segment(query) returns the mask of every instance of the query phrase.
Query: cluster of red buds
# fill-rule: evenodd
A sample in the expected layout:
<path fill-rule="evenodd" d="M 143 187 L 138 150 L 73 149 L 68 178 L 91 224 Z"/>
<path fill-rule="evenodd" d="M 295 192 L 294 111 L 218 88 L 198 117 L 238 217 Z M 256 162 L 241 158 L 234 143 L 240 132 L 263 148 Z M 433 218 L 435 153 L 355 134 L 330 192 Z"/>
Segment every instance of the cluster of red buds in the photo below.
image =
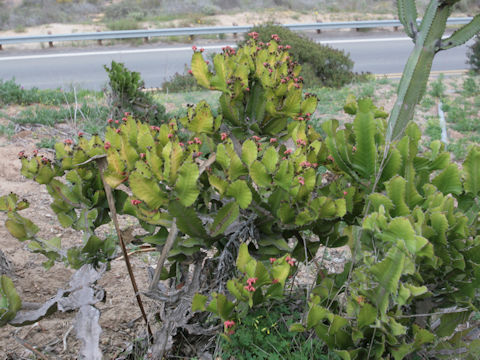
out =
<path fill-rule="evenodd" d="M 272 281 L 272 285 L 273 284 L 279 283 L 279 280 L 277 279 L 273 279 Z"/>
<path fill-rule="evenodd" d="M 276 143 L 277 141 L 277 139 L 275 138 L 271 138 L 270 141 L 271 145 L 272 143 Z"/>
<path fill-rule="evenodd" d="M 189 145 L 196 144 L 201 145 L 202 143 L 202 142 L 198 137 L 194 137 L 194 139 L 192 140 L 190 140 L 186 143 Z"/>
<path fill-rule="evenodd" d="M 252 32 L 248 33 L 248 36 L 255 40 L 257 40 L 259 35 L 259 33 L 257 32 Z"/>
<path fill-rule="evenodd" d="M 82 137 L 86 134 L 84 132 L 78 132 L 78 137 Z"/>
<path fill-rule="evenodd" d="M 249 278 L 247 281 L 247 285 L 244 287 L 247 291 L 252 292 L 254 292 L 256 290 L 254 286 L 253 288 L 253 284 L 255 284 L 258 279 L 259 278 Z"/>
<path fill-rule="evenodd" d="M 144 159 L 146 155 L 145 153 L 141 153 L 139 154 L 141 159 Z"/>
<path fill-rule="evenodd" d="M 226 333 L 229 335 L 233 335 L 235 331 L 232 329 L 231 329 L 235 324 L 236 323 L 232 320 L 226 320 L 224 323 L 225 330 L 230 330 Z"/>
<path fill-rule="evenodd" d="M 50 160 L 44 156 L 41 158 L 41 162 L 44 164 L 48 164 Z"/>
<path fill-rule="evenodd" d="M 18 153 L 18 158 L 20 159 L 28 157 L 25 155 L 25 151 L 23 150 Z"/>
<path fill-rule="evenodd" d="M 224 323 L 225 328 L 228 329 L 234 326 L 235 324 L 236 323 L 232 320 L 226 320 Z"/>
<path fill-rule="evenodd" d="M 273 264 L 277 259 L 274 257 L 272 257 L 269 259 L 271 264 Z"/>
<path fill-rule="evenodd" d="M 72 145 L 73 143 L 74 142 L 70 139 L 65 139 L 64 142 L 65 145 Z"/>
<path fill-rule="evenodd" d="M 131 202 L 132 205 L 135 206 L 136 206 L 142 203 L 142 201 L 137 199 L 132 199 Z"/>
<path fill-rule="evenodd" d="M 298 179 L 298 183 L 299 181 L 300 185 L 304 186 L 305 185 L 305 181 L 303 177 L 299 176 Z"/>
<path fill-rule="evenodd" d="M 235 48 L 234 50 L 232 47 L 228 46 L 225 47 L 222 47 L 222 51 L 228 56 L 232 56 L 236 54 Z"/>
<path fill-rule="evenodd" d="M 271 40 L 272 39 L 278 42 L 279 40 L 280 42 L 280 37 L 276 34 L 272 34 L 271 36 Z"/>
<path fill-rule="evenodd" d="M 150 129 L 154 131 L 160 131 L 160 127 L 158 126 L 150 126 Z"/>
<path fill-rule="evenodd" d="M 289 155 L 294 151 L 292 149 L 288 149 L 284 151 L 284 155 Z"/>
<path fill-rule="evenodd" d="M 192 48 L 193 51 L 196 52 L 198 48 L 196 47 L 198 46 L 193 45 Z M 202 53 L 206 50 L 204 48 L 200 48 L 198 51 Z"/>
<path fill-rule="evenodd" d="M 318 167 L 318 163 L 311 163 L 307 161 L 302 161 L 300 164 L 301 167 L 308 168 L 313 167 L 311 168 L 316 168 Z"/>
<path fill-rule="evenodd" d="M 291 266 L 294 266 L 296 262 L 296 259 L 291 257 L 287 255 L 285 259 L 287 263 Z"/>
<path fill-rule="evenodd" d="M 334 162 L 335 161 L 332 155 L 328 155 L 327 158 L 329 161 Z"/>
<path fill-rule="evenodd" d="M 306 146 L 307 144 L 305 140 L 301 139 L 297 139 L 296 144 L 299 146 Z"/>
<path fill-rule="evenodd" d="M 107 150 L 111 147 L 111 143 L 107 141 L 105 141 L 104 148 L 106 150 Z"/>
<path fill-rule="evenodd" d="M 200 157 L 203 153 L 201 152 L 194 152 L 192 155 L 193 159 Z"/>
<path fill-rule="evenodd" d="M 171 139 L 175 136 L 171 133 L 169 133 L 167 136 L 168 139 Z"/>
<path fill-rule="evenodd" d="M 227 133 L 223 132 L 222 134 L 221 132 L 221 141 L 225 141 L 226 140 L 228 136 Z"/>

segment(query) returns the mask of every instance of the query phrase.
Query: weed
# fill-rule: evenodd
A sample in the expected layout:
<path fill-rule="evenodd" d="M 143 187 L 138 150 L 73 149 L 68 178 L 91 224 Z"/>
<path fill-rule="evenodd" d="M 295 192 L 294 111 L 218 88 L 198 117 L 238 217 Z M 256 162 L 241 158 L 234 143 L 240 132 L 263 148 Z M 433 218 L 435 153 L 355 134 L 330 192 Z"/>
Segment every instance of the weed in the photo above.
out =
<path fill-rule="evenodd" d="M 464 81 L 462 86 L 463 90 L 463 95 L 467 96 L 468 97 L 475 96 L 480 94 L 480 86 L 476 81 L 474 77 L 470 76 L 468 76 Z"/>
<path fill-rule="evenodd" d="M 53 137 L 49 137 L 51 138 L 43 138 L 38 142 L 36 143 L 36 147 L 40 149 L 45 148 L 53 149 L 55 144 L 55 143 L 59 140 Z"/>
<path fill-rule="evenodd" d="M 425 134 L 430 137 L 431 140 L 440 140 L 442 131 L 440 126 L 439 119 L 435 116 L 431 116 L 427 121 L 427 126 L 425 130 Z"/>
<path fill-rule="evenodd" d="M 451 143 L 447 146 L 447 150 L 453 153 L 455 157 L 455 159 L 460 160 L 464 159 L 467 153 L 468 141 L 468 139 L 464 138 L 462 138 L 457 140 L 453 143 Z"/>
<path fill-rule="evenodd" d="M 179 74 L 181 73 L 175 73 L 169 80 L 165 81 L 162 85 L 162 92 L 184 92 L 197 91 L 199 88 L 196 79 L 191 75 L 187 73 Z"/>
<path fill-rule="evenodd" d="M 324 348 L 324 344 L 316 337 L 309 337 L 308 334 L 296 334 L 288 331 L 291 324 L 300 320 L 301 311 L 296 311 L 291 304 L 295 304 L 295 301 L 286 302 L 280 303 L 274 303 L 269 307 L 260 307 L 248 313 L 236 328 L 235 334 L 231 335 L 229 342 L 222 337 L 220 343 L 222 359 L 234 359 L 238 360 L 255 359 L 281 359 L 288 358 L 292 360 L 314 359 L 325 360 L 339 358 L 328 355 Z"/>
<path fill-rule="evenodd" d="M 0 134 L 8 137 L 9 138 L 15 134 L 15 128 L 14 123 L 10 122 L 6 125 L 0 124 Z"/>
<path fill-rule="evenodd" d="M 36 105 L 36 106 L 27 108 L 23 110 L 16 116 L 10 119 L 18 124 L 38 124 L 50 126 L 53 126 L 58 123 L 62 123 L 67 121 L 70 117 L 70 110 L 67 108 L 56 109 L 58 108 L 52 108 Z"/>
<path fill-rule="evenodd" d="M 433 97 L 439 98 L 443 98 L 444 96 L 445 90 L 446 88 L 444 82 L 444 75 L 440 74 L 437 79 L 433 82 L 431 84 L 431 88 L 429 92 L 427 93 Z"/>
<path fill-rule="evenodd" d="M 427 111 L 431 109 L 436 103 L 432 96 L 424 96 L 420 104 L 420 107 L 423 111 Z"/>

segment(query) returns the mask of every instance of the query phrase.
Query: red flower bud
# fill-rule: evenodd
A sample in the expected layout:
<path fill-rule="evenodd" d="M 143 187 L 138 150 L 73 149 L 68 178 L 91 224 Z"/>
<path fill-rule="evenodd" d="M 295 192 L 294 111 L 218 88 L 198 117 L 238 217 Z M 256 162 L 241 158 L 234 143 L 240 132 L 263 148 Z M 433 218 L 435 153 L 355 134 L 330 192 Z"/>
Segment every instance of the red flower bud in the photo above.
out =
<path fill-rule="evenodd" d="M 104 145 L 104 149 L 107 150 L 111 147 L 111 143 L 107 141 L 106 141 Z"/>

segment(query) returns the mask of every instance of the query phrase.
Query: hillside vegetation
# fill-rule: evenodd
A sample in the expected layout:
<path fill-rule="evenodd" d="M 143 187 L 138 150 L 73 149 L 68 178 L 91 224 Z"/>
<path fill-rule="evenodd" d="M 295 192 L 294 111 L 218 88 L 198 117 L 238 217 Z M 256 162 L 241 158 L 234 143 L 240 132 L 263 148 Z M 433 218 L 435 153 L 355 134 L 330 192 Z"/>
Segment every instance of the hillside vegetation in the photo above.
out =
<path fill-rule="evenodd" d="M 259 11 L 267 17 L 271 9 L 292 11 L 291 20 L 298 22 L 306 21 L 307 17 L 313 16 L 320 21 L 328 21 L 328 14 L 335 14 L 334 18 L 357 20 L 376 14 L 382 17 L 392 17 L 395 13 L 395 7 L 392 1 L 376 0 L 347 0 L 340 3 L 324 0 L 319 1 L 309 0 L 265 0 L 261 1 L 241 0 L 202 0 L 196 1 L 180 0 L 175 2 L 160 0 L 117 0 L 113 1 L 99 0 L 0 0 L 0 30 L 15 30 L 20 33 L 27 27 L 53 23 L 94 24 L 115 29 L 136 28 L 147 25 L 156 26 L 164 25 L 187 26 L 203 24 L 214 25 L 217 20 L 214 15 L 231 14 L 247 11 Z M 467 0 L 457 7 L 458 14 L 467 15 L 476 11 L 480 6 L 477 0 Z M 426 0 L 419 0 L 418 4 L 421 9 L 424 5 Z"/>

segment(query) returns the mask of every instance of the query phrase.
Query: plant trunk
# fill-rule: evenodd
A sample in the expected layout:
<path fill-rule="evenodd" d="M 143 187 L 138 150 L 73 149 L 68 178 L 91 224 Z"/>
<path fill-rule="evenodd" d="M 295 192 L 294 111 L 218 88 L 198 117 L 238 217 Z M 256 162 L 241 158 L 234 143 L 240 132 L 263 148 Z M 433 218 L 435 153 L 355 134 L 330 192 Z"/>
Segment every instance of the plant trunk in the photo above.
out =
<path fill-rule="evenodd" d="M 413 119 L 415 107 L 421 100 L 425 92 L 433 61 L 435 54 L 439 51 L 442 37 L 446 27 L 446 22 L 451 10 L 449 5 L 439 5 L 437 1 L 431 1 L 436 4 L 431 4 L 426 13 L 421 26 L 414 40 L 415 46 L 405 66 L 398 90 L 398 96 L 390 117 L 388 122 L 387 141 L 391 141 L 396 140 L 401 137 L 409 121 Z"/>

